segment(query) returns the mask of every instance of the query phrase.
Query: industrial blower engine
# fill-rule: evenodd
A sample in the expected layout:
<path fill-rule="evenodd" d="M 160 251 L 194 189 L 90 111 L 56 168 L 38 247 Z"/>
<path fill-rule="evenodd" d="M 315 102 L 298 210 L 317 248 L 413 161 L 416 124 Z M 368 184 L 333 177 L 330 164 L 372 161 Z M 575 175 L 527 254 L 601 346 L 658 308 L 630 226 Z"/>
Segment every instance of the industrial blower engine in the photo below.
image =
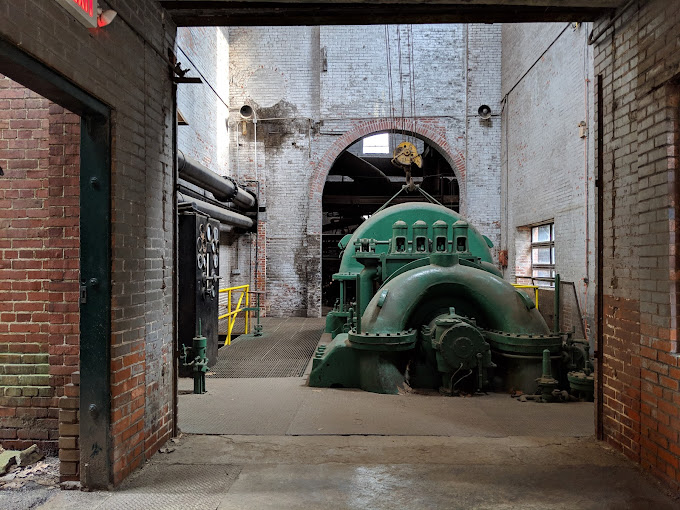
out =
<path fill-rule="evenodd" d="M 548 401 L 558 388 L 567 388 L 572 378 L 581 382 L 580 390 L 588 391 L 588 381 L 592 381 L 588 365 L 588 346 L 585 340 L 574 340 L 571 335 L 550 330 L 531 298 L 502 278 L 500 271 L 493 265 L 490 249 L 493 243 L 453 211 L 437 204 L 411 202 L 382 209 L 341 240 L 342 257 L 340 271 L 332 277 L 340 285 L 340 297 L 333 311 L 328 314 L 324 339 L 315 352 L 309 386 L 358 388 L 379 393 L 397 393 L 407 382 L 410 387 L 438 389 L 445 394 L 480 391 L 491 388 L 497 390 L 517 389 L 529 394 L 542 393 Z"/>

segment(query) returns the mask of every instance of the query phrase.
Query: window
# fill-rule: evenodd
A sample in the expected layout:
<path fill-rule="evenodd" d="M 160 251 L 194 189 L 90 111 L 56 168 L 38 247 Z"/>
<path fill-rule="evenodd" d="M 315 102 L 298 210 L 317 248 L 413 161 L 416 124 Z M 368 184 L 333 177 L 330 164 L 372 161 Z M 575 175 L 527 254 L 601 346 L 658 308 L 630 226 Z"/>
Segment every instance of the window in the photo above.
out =
<path fill-rule="evenodd" d="M 390 152 L 389 147 L 389 134 L 387 133 L 380 134 L 369 136 L 363 139 L 363 150 L 362 148 L 364 154 L 387 154 Z"/>
<path fill-rule="evenodd" d="M 554 287 L 555 269 L 554 223 L 551 223 L 532 227 L 531 240 L 531 274 L 537 285 Z"/>

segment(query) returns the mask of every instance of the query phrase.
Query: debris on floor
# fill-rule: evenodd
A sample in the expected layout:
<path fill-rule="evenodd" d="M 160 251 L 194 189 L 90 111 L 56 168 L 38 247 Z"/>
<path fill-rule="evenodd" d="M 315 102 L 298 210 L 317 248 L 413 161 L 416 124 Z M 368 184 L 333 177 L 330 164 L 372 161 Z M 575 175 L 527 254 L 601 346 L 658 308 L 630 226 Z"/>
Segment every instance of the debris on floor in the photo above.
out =
<path fill-rule="evenodd" d="M 0 449 L 0 490 L 21 488 L 30 482 L 47 487 L 57 487 L 59 483 L 59 461 L 57 457 L 50 457 L 46 458 L 35 444 L 23 451 Z"/>
<path fill-rule="evenodd" d="M 18 453 L 16 457 L 16 464 L 20 467 L 25 467 L 35 463 L 44 458 L 44 454 L 39 450 L 37 445 L 34 444 L 30 447 Z"/>
<path fill-rule="evenodd" d="M 26 467 L 44 458 L 44 455 L 35 444 L 30 447 L 22 451 L 16 450 L 5 450 L 0 445 L 0 475 L 4 475 L 9 470 L 11 466 L 16 465 L 19 467 Z"/>

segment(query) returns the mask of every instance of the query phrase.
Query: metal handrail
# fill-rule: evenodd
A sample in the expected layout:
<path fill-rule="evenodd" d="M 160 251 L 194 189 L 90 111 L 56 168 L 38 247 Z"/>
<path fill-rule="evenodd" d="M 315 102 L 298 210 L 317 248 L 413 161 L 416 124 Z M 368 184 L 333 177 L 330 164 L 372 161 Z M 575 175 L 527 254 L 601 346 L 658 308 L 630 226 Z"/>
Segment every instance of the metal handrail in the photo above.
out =
<path fill-rule="evenodd" d="M 228 317 L 228 329 L 224 345 L 231 345 L 231 338 L 237 315 L 241 312 L 245 312 L 245 334 L 249 334 L 250 298 L 250 285 L 244 285 L 227 288 L 219 290 L 219 293 L 227 293 L 227 313 L 218 316 L 218 321 Z M 235 292 L 240 290 L 242 291 L 234 309 L 232 309 L 233 300 L 231 295 Z M 245 296 L 245 306 L 241 306 L 244 299 Z"/>
<path fill-rule="evenodd" d="M 511 284 L 516 288 L 534 288 L 535 304 L 537 311 L 539 308 L 539 287 L 540 286 L 536 285 Z"/>

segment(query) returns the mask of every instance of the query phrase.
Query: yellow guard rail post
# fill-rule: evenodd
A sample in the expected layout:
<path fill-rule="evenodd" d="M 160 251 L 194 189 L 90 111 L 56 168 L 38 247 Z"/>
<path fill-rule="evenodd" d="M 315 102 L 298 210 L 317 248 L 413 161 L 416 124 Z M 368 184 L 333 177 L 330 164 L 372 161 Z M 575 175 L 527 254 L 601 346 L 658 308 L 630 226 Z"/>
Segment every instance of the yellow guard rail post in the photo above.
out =
<path fill-rule="evenodd" d="M 516 288 L 530 288 L 534 289 L 534 293 L 536 309 L 538 310 L 539 308 L 539 286 L 535 285 L 514 284 L 512 285 Z"/>
<path fill-rule="evenodd" d="M 231 345 L 231 338 L 233 327 L 234 327 L 237 315 L 241 312 L 245 312 L 245 334 L 249 334 L 249 319 L 250 311 L 249 302 L 250 296 L 249 285 L 242 285 L 218 290 L 220 294 L 227 293 L 227 313 L 218 316 L 218 321 L 228 317 L 228 329 L 224 345 Z M 231 308 L 234 301 L 232 294 L 241 290 L 241 293 L 236 304 L 235 308 Z M 245 306 L 242 305 L 245 297 Z"/>

